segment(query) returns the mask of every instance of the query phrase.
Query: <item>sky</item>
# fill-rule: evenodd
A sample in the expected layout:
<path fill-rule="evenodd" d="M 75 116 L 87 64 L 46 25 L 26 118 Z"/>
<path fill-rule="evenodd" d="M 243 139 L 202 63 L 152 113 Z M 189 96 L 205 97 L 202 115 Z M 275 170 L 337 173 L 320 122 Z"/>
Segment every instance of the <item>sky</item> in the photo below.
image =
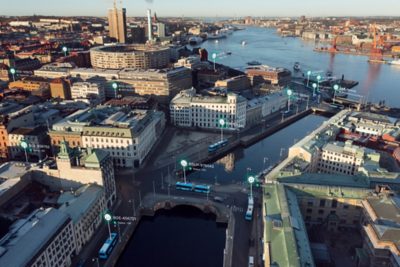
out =
<path fill-rule="evenodd" d="M 127 16 L 144 16 L 148 7 L 156 12 L 159 17 L 168 16 L 190 16 L 223 17 L 228 16 L 232 17 L 251 16 L 298 16 L 302 15 L 311 16 L 400 16 L 400 0 L 298 0 L 190 0 L 123 0 L 122 4 L 127 10 Z M 29 15 L 82 16 L 106 16 L 108 8 L 113 7 L 113 0 L 0 0 L 0 15 L 12 16 Z M 121 0 L 118 0 L 118 5 L 120 5 Z"/>

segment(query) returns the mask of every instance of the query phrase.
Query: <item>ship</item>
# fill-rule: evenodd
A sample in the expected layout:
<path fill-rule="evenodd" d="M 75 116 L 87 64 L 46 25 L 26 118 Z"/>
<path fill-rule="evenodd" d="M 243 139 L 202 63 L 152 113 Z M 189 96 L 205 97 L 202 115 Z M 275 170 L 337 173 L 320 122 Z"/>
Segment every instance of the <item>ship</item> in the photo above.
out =
<path fill-rule="evenodd" d="M 300 63 L 299 62 L 295 62 L 294 67 L 293 66 L 294 71 L 298 72 L 299 71 L 301 70 L 300 65 Z"/>
<path fill-rule="evenodd" d="M 247 42 L 246 41 L 242 41 L 241 44 L 243 46 L 247 45 Z"/>
<path fill-rule="evenodd" d="M 197 45 L 201 44 L 203 42 L 203 38 L 196 36 L 192 36 L 194 37 L 190 37 L 188 41 L 190 45 L 194 46 Z"/>
<path fill-rule="evenodd" d="M 227 34 L 225 32 L 217 31 L 214 33 L 207 33 L 207 39 L 211 40 L 226 38 L 227 36 Z"/>
<path fill-rule="evenodd" d="M 254 61 L 247 62 L 247 65 L 252 66 L 256 66 L 261 65 L 261 63 L 257 61 L 254 60 Z"/>
<path fill-rule="evenodd" d="M 396 59 L 398 60 L 393 60 L 389 62 L 388 63 L 388 64 L 393 65 L 400 65 L 400 59 Z"/>

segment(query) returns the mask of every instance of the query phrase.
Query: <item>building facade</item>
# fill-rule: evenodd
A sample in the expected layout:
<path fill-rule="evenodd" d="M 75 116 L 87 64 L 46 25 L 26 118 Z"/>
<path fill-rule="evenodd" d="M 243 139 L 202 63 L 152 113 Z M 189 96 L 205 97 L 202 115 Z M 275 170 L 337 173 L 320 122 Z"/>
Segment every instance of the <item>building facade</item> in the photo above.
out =
<path fill-rule="evenodd" d="M 229 93 L 224 96 L 204 96 L 196 95 L 196 90 L 193 88 L 188 90 L 184 90 L 173 99 L 170 104 L 170 109 L 171 123 L 177 126 L 184 127 L 196 127 L 210 129 L 220 129 L 219 120 L 223 119 L 226 124 L 224 128 L 233 130 L 246 127 L 246 111 L 247 99 L 233 93 Z"/>
<path fill-rule="evenodd" d="M 71 98 L 74 99 L 82 99 L 97 98 L 99 101 L 101 103 L 105 101 L 105 95 L 106 97 L 104 85 L 100 83 L 81 82 L 77 82 L 72 85 L 71 90 Z"/>
<path fill-rule="evenodd" d="M 118 9 L 115 5 L 114 8 L 109 10 L 108 13 L 109 37 L 113 38 L 119 43 L 126 43 L 127 36 L 126 13 L 126 8 Z"/>
<path fill-rule="evenodd" d="M 156 69 L 168 67 L 170 60 L 170 51 L 169 47 L 134 44 L 132 45 L 119 45 L 97 47 L 90 49 L 91 63 L 94 68 L 109 69 L 137 68 L 138 69 Z"/>

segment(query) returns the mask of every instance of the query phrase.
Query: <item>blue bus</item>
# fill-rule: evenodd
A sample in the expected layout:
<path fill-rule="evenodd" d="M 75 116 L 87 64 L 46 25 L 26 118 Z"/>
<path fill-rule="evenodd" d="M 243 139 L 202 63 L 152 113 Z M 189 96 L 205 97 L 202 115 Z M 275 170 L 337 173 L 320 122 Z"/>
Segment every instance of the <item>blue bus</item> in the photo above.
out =
<path fill-rule="evenodd" d="M 253 197 L 250 197 L 249 195 L 248 202 L 248 206 L 245 216 L 245 220 L 251 221 L 253 216 L 254 201 Z"/>
<path fill-rule="evenodd" d="M 202 193 L 206 193 L 206 194 L 210 193 L 210 188 L 212 188 L 208 185 L 195 185 L 194 190 L 196 192 Z"/>
<path fill-rule="evenodd" d="M 210 153 L 214 152 L 219 149 L 227 145 L 228 141 L 229 140 L 226 139 L 222 140 L 213 144 L 211 144 L 208 148 L 208 152 Z"/>
<path fill-rule="evenodd" d="M 108 258 L 117 242 L 118 238 L 118 237 L 117 233 L 111 233 L 111 236 L 109 236 L 99 251 L 99 258 L 102 259 L 106 259 Z"/>
<path fill-rule="evenodd" d="M 195 186 L 191 183 L 176 182 L 176 189 L 178 190 L 191 191 L 193 190 L 193 186 Z"/>

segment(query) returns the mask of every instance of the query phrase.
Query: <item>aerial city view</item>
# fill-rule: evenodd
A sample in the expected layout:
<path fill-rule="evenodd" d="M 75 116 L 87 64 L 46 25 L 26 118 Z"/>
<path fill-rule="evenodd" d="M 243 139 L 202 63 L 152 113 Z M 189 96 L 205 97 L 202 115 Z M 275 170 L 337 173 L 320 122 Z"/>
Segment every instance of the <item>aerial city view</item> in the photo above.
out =
<path fill-rule="evenodd" d="M 400 267 L 400 0 L 275 1 L 220 1 L 149 0 L 131 1 L 103 0 L 67 1 L 0 0 L 0 267 L 132 267 Z"/>

